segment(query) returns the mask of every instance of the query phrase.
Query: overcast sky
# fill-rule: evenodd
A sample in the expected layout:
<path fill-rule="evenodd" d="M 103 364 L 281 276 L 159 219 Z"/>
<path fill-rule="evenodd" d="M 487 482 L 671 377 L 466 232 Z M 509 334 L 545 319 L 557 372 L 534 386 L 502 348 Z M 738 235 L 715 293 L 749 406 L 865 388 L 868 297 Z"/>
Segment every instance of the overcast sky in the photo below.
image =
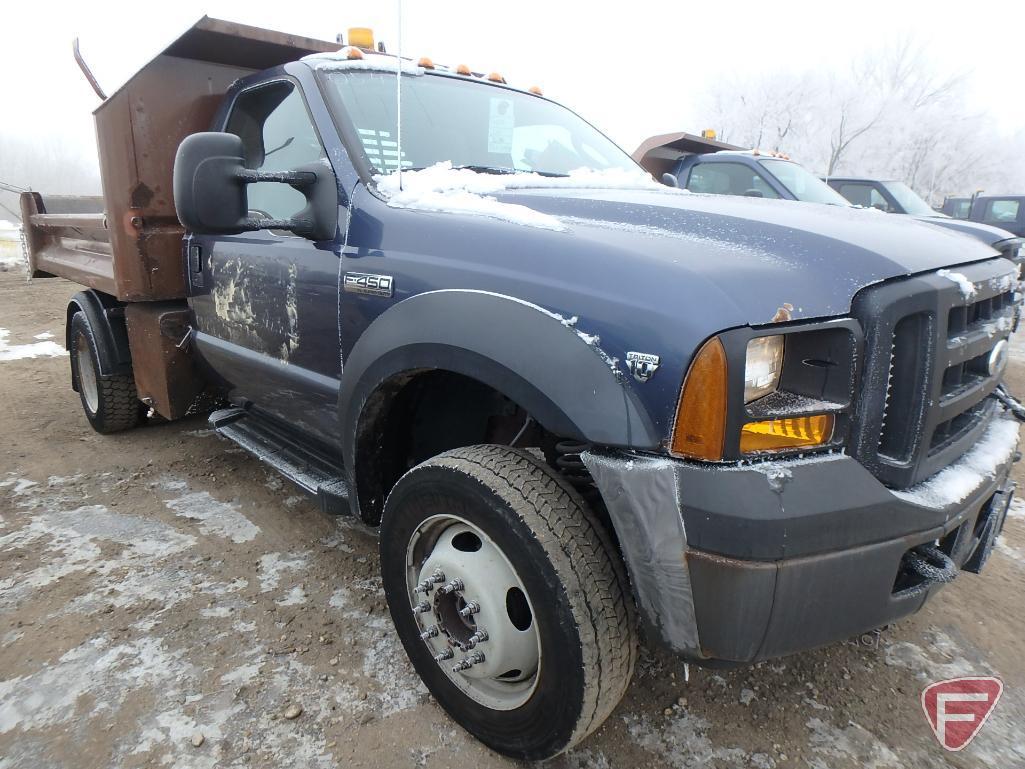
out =
<path fill-rule="evenodd" d="M 1015 1 L 979 6 L 964 2 L 785 2 L 765 3 L 632 0 L 624 3 L 517 0 L 505 3 L 403 1 L 403 54 L 427 55 L 448 65 L 463 62 L 478 70 L 502 72 L 511 84 L 537 85 L 602 128 L 628 152 L 649 134 L 707 128 L 695 98 L 723 75 L 825 66 L 843 67 L 867 47 L 907 32 L 931 44 L 942 66 L 969 73 L 972 107 L 990 114 L 1004 135 L 1025 131 L 1025 99 L 1021 98 L 1023 3 Z M 203 14 L 330 40 L 350 26 L 371 26 L 392 52 L 398 43 L 396 0 L 320 2 L 235 2 L 179 0 L 166 4 L 79 2 L 9 3 L 3 12 L 4 32 L 0 50 L 3 77 L 1 133 L 18 133 L 94 151 L 90 112 L 99 102 L 72 60 L 71 41 L 78 35 L 84 55 L 108 93 Z"/>

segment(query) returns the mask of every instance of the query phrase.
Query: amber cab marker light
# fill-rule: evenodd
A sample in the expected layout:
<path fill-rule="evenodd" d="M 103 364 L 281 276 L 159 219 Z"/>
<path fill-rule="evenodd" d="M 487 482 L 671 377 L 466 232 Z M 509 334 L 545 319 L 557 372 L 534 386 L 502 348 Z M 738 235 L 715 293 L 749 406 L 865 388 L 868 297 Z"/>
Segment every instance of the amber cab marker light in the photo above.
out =
<path fill-rule="evenodd" d="M 418 60 L 418 66 L 424 69 L 429 69 L 434 70 L 435 66 L 432 60 L 428 57 L 424 56 Z"/>
<path fill-rule="evenodd" d="M 529 92 L 536 95 L 541 96 L 543 95 L 543 91 L 541 87 L 534 85 L 529 88 Z"/>
<path fill-rule="evenodd" d="M 349 46 L 371 50 L 375 48 L 373 31 L 369 28 L 359 27 L 348 28 L 347 38 Z"/>
<path fill-rule="evenodd" d="M 362 51 L 358 48 L 350 46 L 345 49 L 346 58 L 350 60 L 358 60 L 364 58 Z"/>
<path fill-rule="evenodd" d="M 471 75 L 471 70 L 467 65 L 463 64 L 459 64 L 456 68 L 457 74 L 462 75 Z"/>
<path fill-rule="evenodd" d="M 670 449 L 674 455 L 710 461 L 721 460 L 723 455 L 727 402 L 727 363 L 725 351 L 720 340 L 714 336 L 704 344 L 695 357 L 686 375 L 677 409 Z"/>
<path fill-rule="evenodd" d="M 830 414 L 816 415 L 751 422 L 742 427 L 740 439 L 740 449 L 742 453 L 752 453 L 799 448 L 809 448 L 826 444 L 831 440 L 834 426 L 834 417 Z"/>

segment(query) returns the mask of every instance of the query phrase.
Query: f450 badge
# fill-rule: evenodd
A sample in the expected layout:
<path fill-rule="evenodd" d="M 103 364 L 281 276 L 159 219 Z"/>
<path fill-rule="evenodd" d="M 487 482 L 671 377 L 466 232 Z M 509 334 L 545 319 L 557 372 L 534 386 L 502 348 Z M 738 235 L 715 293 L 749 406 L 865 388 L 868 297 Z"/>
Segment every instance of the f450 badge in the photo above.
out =
<path fill-rule="evenodd" d="M 628 370 L 638 382 L 647 382 L 660 366 L 660 356 L 656 355 L 638 352 L 628 351 L 626 354 L 626 361 Z"/>
<path fill-rule="evenodd" d="M 343 283 L 344 291 L 348 292 L 375 296 L 388 297 L 393 297 L 393 277 L 388 275 L 347 272 L 344 276 Z"/>

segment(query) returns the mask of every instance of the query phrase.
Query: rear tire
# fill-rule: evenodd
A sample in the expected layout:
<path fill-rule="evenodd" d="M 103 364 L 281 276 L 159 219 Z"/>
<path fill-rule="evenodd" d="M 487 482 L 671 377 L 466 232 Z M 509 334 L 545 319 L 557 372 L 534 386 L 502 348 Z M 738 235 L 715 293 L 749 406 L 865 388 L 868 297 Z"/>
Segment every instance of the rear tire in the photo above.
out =
<path fill-rule="evenodd" d="M 520 759 L 543 760 L 567 750 L 591 733 L 608 717 L 627 689 L 636 657 L 635 621 L 622 567 L 606 534 L 595 521 L 577 493 L 536 456 L 505 446 L 483 445 L 448 451 L 417 466 L 400 479 L 387 498 L 381 529 L 381 555 L 384 589 L 397 632 L 414 667 L 438 702 L 461 726 L 497 752 Z M 435 564 L 444 565 L 445 585 L 435 584 L 428 593 L 414 591 L 424 576 L 443 573 Z M 485 658 L 464 673 L 451 668 L 479 651 Z M 467 633 L 484 628 L 491 637 L 466 649 Z M 480 606 L 462 623 L 455 607 Z M 510 600 L 510 584 L 523 586 L 518 602 Z M 426 640 L 420 635 L 434 625 L 440 632 Z M 434 655 L 450 650 L 454 657 L 439 662 Z M 455 578 L 461 584 L 443 595 Z"/>
<path fill-rule="evenodd" d="M 123 431 L 136 426 L 140 422 L 141 410 L 133 375 L 129 373 L 100 377 L 98 342 L 84 312 L 78 311 L 73 315 L 70 327 L 70 356 L 73 380 L 77 387 L 85 414 L 92 428 L 103 435 Z"/>

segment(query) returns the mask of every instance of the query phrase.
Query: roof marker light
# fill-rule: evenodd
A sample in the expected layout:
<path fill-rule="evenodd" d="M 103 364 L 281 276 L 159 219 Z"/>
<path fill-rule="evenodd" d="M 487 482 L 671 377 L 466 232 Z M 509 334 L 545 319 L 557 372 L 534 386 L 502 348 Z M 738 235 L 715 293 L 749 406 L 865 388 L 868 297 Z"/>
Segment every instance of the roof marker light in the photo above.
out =
<path fill-rule="evenodd" d="M 457 74 L 462 75 L 471 75 L 472 73 L 470 69 L 467 65 L 463 64 L 459 64 L 456 68 Z"/>
<path fill-rule="evenodd" d="M 506 82 L 505 78 L 499 73 L 495 72 L 488 73 L 487 80 L 493 82 L 505 84 Z"/>
<path fill-rule="evenodd" d="M 424 56 L 418 60 L 418 66 L 424 69 L 434 69 L 435 66 L 432 60 L 428 57 Z"/>
<path fill-rule="evenodd" d="M 371 50 L 375 48 L 373 31 L 369 28 L 361 27 L 353 27 L 348 29 L 347 35 L 350 46 Z"/>
<path fill-rule="evenodd" d="M 362 51 L 358 48 L 349 46 L 342 50 L 346 58 L 350 60 L 358 60 L 364 58 Z"/>
<path fill-rule="evenodd" d="M 540 96 L 544 94 L 540 86 L 534 85 L 528 89 L 530 93 Z"/>

